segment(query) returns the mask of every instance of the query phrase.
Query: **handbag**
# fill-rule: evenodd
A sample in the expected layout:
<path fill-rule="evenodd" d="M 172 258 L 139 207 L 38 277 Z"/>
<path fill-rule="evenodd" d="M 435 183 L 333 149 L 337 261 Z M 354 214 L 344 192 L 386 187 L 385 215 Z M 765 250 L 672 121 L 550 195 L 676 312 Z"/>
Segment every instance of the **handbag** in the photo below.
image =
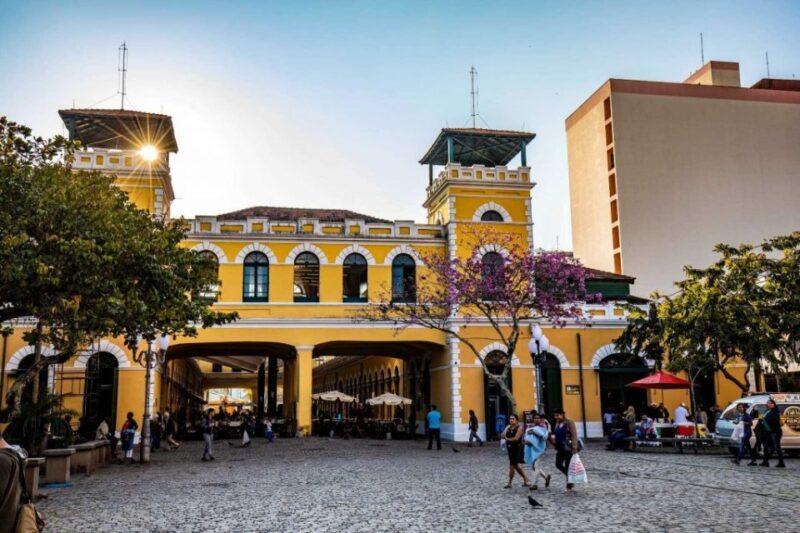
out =
<path fill-rule="evenodd" d="M 17 516 L 15 529 L 15 533 L 39 533 L 44 529 L 45 523 L 42 517 L 32 502 L 28 492 L 25 480 L 25 463 L 23 459 L 19 457 L 19 478 L 22 488 L 21 504 Z"/>

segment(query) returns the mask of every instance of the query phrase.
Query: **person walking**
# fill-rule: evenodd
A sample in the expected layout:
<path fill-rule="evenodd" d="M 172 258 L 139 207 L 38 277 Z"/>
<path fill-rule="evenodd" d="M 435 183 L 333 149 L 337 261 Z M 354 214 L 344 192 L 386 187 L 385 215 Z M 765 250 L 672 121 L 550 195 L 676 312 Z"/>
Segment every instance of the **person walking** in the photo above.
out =
<path fill-rule="evenodd" d="M 136 431 L 138 428 L 138 424 L 134 418 L 134 412 L 128 412 L 120 431 L 120 436 L 123 453 L 123 463 L 126 459 L 130 465 L 134 463 L 133 452 Z"/>
<path fill-rule="evenodd" d="M 530 490 L 538 490 L 538 484 L 537 482 L 540 476 L 545 482 L 545 488 L 549 487 L 551 479 L 551 475 L 547 474 L 542 467 L 544 455 L 549 435 L 549 429 L 546 422 L 538 413 L 533 412 L 533 425 L 526 430 L 524 440 L 525 447 L 524 452 L 524 457 L 525 463 L 531 465 L 533 476 L 532 484 Z"/>
<path fill-rule="evenodd" d="M 205 462 L 214 460 L 212 449 L 213 437 L 213 427 L 214 423 L 213 416 L 213 408 L 209 408 L 203 417 L 201 427 L 204 444 L 204 448 L 203 455 L 201 460 Z"/>
<path fill-rule="evenodd" d="M 776 453 L 778 460 L 776 467 L 785 468 L 783 452 L 781 447 L 782 431 L 780 413 L 778 406 L 771 397 L 767 402 L 767 409 L 761 421 L 764 433 L 764 457 L 761 466 L 768 467 L 770 457 L 773 451 Z"/>
<path fill-rule="evenodd" d="M 746 412 L 747 405 L 743 403 L 739 403 L 737 406 L 738 415 L 737 416 L 737 421 L 742 424 L 742 434 L 739 443 L 739 447 L 737 457 L 731 460 L 734 464 L 738 465 L 747 453 L 751 456 L 750 466 L 756 465 L 756 455 L 750 444 L 750 439 L 752 436 L 752 425 L 753 423 L 751 415 Z"/>
<path fill-rule="evenodd" d="M 265 435 L 264 435 L 268 442 L 269 443 L 273 443 L 274 439 L 273 424 L 271 418 L 267 417 L 264 422 L 264 427 Z"/>
<path fill-rule="evenodd" d="M 573 455 L 578 452 L 578 435 L 575 423 L 566 417 L 563 409 L 557 409 L 553 412 L 556 423 L 553 433 L 552 439 L 556 450 L 556 468 L 564 474 L 567 479 L 566 488 L 566 493 L 572 493 L 574 485 L 568 481 L 569 477 L 569 465 Z"/>
<path fill-rule="evenodd" d="M 170 451 L 176 450 L 182 445 L 174 438 L 177 431 L 177 424 L 175 418 L 171 416 L 169 410 L 165 410 L 163 416 L 163 431 L 164 439 L 166 442 Z"/>
<path fill-rule="evenodd" d="M 519 464 L 523 459 L 523 429 L 519 422 L 518 418 L 514 413 L 508 416 L 508 424 L 503 431 L 502 434 L 505 441 L 506 450 L 509 458 L 509 465 L 508 482 L 504 488 L 511 488 L 513 479 L 516 473 L 520 474 L 524 481 L 523 486 L 530 486 L 529 481 L 524 471 Z"/>
<path fill-rule="evenodd" d="M 151 428 L 152 450 L 155 451 L 159 451 L 162 437 L 163 429 L 163 422 L 161 413 L 156 412 L 151 421 Z"/>
<path fill-rule="evenodd" d="M 469 429 L 470 433 L 469 438 L 468 447 L 472 447 L 473 440 L 477 439 L 479 446 L 483 446 L 483 442 L 478 433 L 479 425 L 477 417 L 474 410 L 469 410 Z"/>
<path fill-rule="evenodd" d="M 436 405 L 432 405 L 426 417 L 426 422 L 428 433 L 428 445 L 427 449 L 431 450 L 434 439 L 436 440 L 437 450 L 442 450 L 440 434 L 441 426 L 441 414 L 437 409 Z"/>

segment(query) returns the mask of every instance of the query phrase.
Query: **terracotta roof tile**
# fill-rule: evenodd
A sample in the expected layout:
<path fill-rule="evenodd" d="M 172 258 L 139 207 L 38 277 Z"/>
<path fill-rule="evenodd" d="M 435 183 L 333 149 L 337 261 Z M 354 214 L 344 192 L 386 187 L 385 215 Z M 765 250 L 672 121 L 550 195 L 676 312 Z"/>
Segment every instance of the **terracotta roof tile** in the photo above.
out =
<path fill-rule="evenodd" d="M 272 220 L 287 220 L 296 221 L 303 218 L 312 219 L 317 219 L 323 222 L 343 222 L 347 219 L 362 220 L 368 223 L 391 223 L 391 221 L 342 209 L 329 209 L 307 208 L 264 206 L 255 206 L 219 215 L 218 220 L 241 220 L 250 217 L 260 217 Z"/>

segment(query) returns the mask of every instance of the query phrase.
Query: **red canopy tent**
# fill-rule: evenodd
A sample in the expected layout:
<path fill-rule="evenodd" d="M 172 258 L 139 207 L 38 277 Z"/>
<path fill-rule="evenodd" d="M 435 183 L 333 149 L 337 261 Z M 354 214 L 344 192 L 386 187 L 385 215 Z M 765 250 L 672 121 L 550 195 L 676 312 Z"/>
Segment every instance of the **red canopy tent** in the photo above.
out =
<path fill-rule="evenodd" d="M 628 384 L 627 387 L 647 389 L 687 389 L 691 387 L 691 382 L 663 371 L 658 371 L 653 374 Z"/>

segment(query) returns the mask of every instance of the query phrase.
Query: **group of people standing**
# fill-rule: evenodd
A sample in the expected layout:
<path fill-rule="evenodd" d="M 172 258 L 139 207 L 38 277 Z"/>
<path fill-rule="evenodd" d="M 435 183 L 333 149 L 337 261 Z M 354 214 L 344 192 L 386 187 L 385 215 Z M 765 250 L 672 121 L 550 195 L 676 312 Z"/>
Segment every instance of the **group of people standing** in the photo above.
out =
<path fill-rule="evenodd" d="M 738 466 L 745 456 L 750 455 L 748 466 L 755 466 L 759 464 L 764 467 L 770 467 L 769 461 L 773 453 L 777 456 L 778 462 L 776 466 L 780 468 L 785 468 L 783 452 L 781 445 L 782 431 L 779 407 L 771 397 L 766 404 L 766 411 L 762 414 L 754 407 L 750 413 L 747 412 L 747 403 L 738 403 L 736 422 L 740 424 L 738 441 L 738 455 L 731 461 Z M 759 448 L 762 452 L 762 463 L 757 463 Z M 754 434 L 756 441 L 754 447 L 750 442 Z"/>

